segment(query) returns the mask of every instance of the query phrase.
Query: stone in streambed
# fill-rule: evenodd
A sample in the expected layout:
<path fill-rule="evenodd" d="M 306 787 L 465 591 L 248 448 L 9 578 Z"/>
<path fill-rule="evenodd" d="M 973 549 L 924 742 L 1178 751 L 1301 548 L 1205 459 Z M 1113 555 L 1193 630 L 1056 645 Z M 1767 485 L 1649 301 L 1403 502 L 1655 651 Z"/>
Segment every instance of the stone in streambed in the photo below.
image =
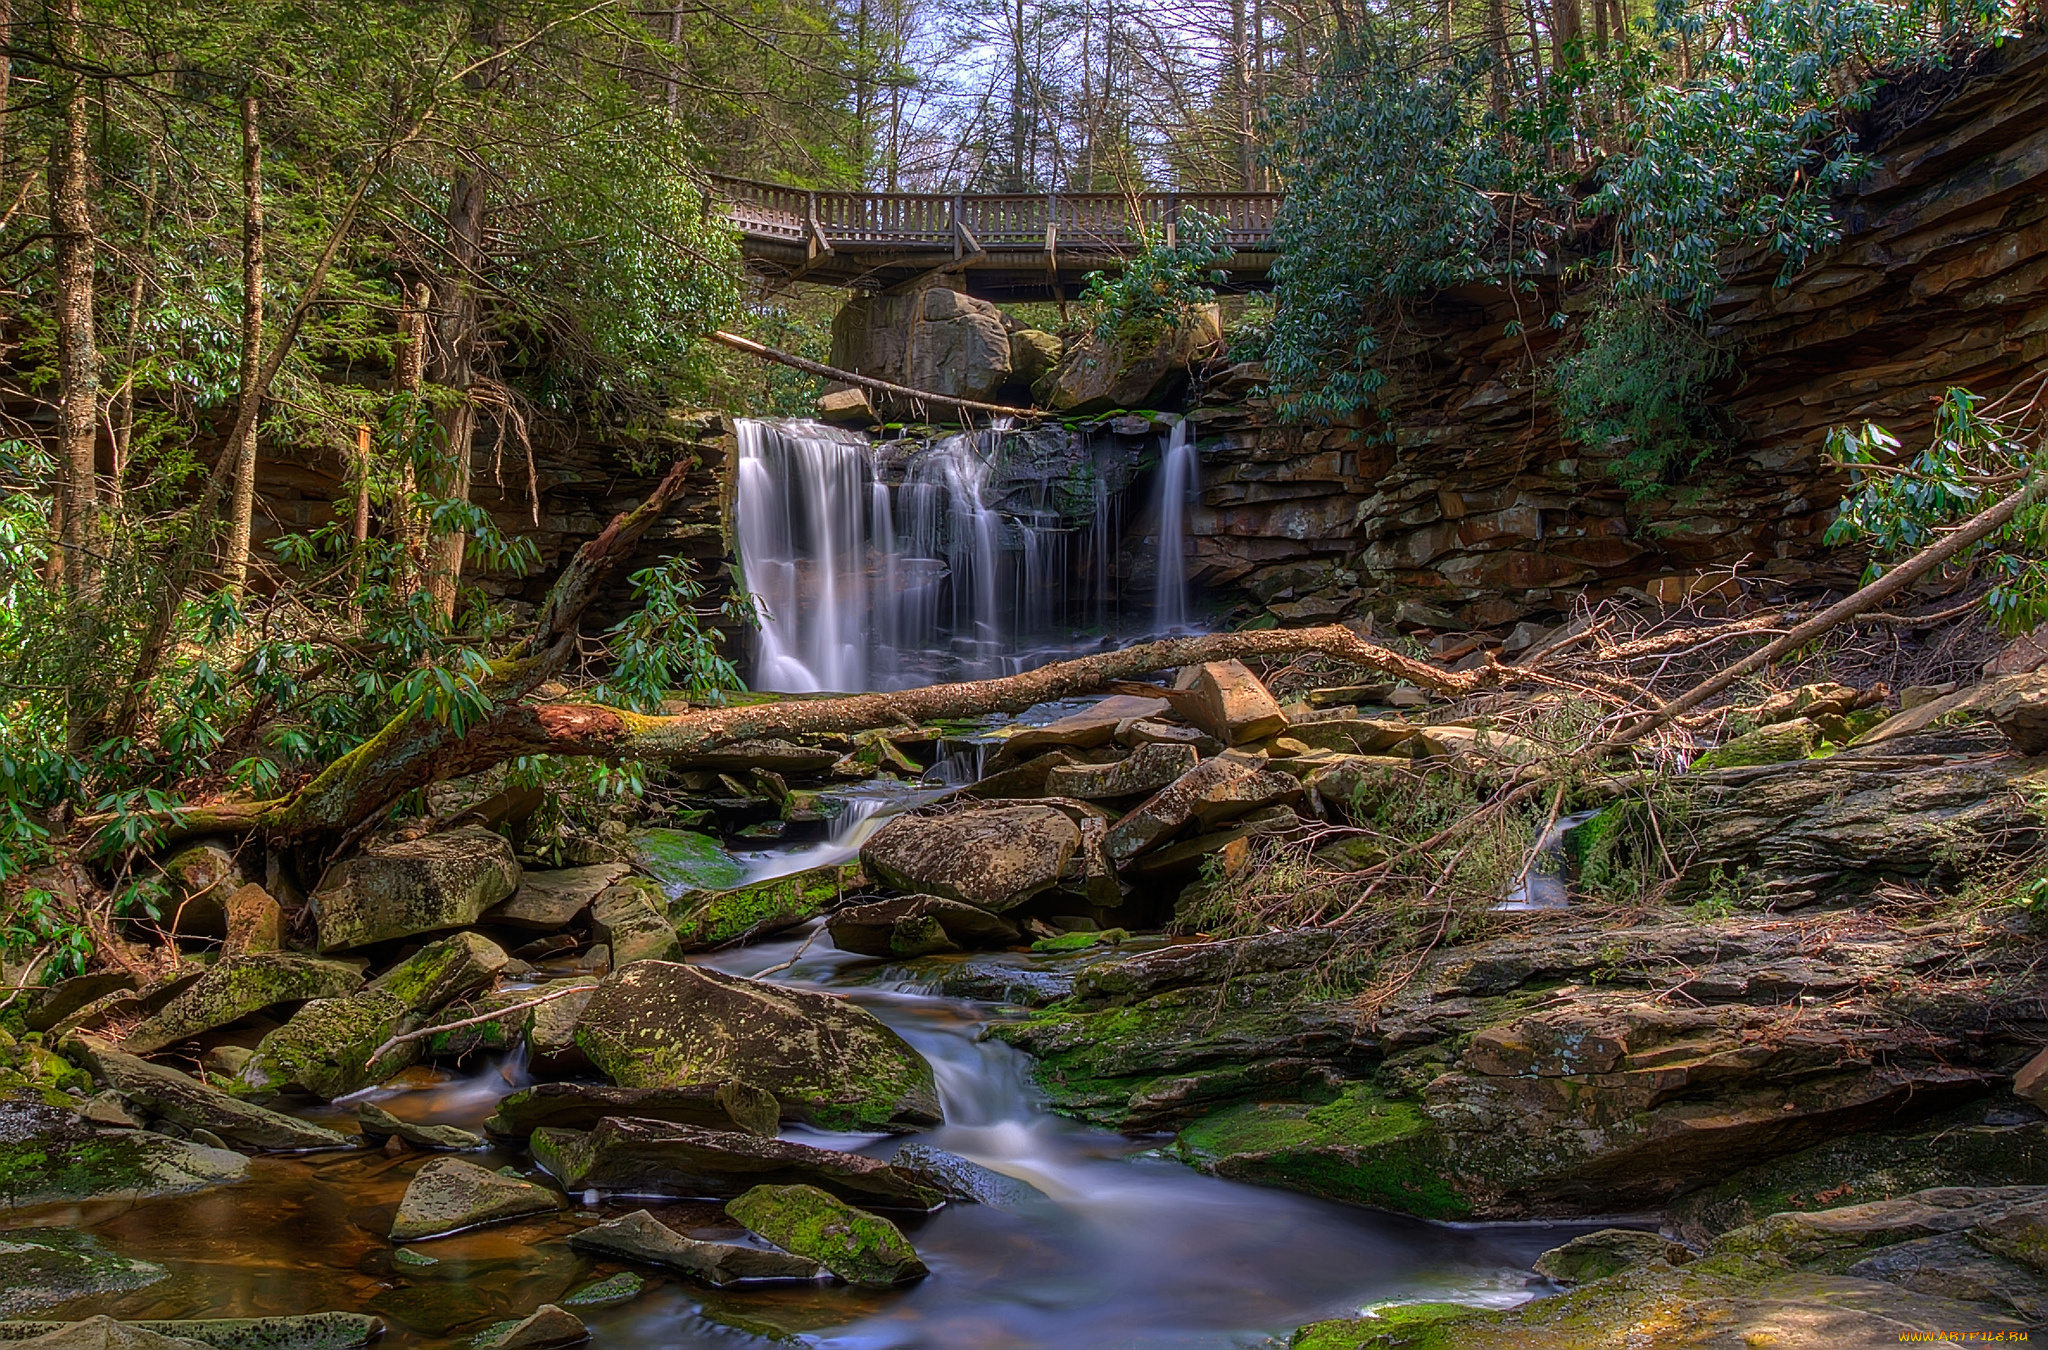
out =
<path fill-rule="evenodd" d="M 366 987 L 344 997 L 310 1001 L 286 1023 L 265 1036 L 236 1079 L 238 1093 L 302 1091 L 331 1100 L 380 1082 L 419 1060 L 425 1050 L 419 1041 L 403 1043 L 370 1065 L 370 1056 L 392 1036 L 425 1026 L 436 1011 L 455 1000 L 489 986 L 508 959 L 496 945 L 475 933 L 462 933 L 428 945 Z"/>
<path fill-rule="evenodd" d="M 943 897 L 997 913 L 1012 908 L 1055 885 L 1081 842 L 1078 828 L 1065 813 L 1039 805 L 965 811 L 938 817 L 904 815 L 889 822 L 864 845 L 860 856 L 867 869 L 898 890 Z"/>
<path fill-rule="evenodd" d="M 1109 857 L 1119 868 L 1170 838 L 1191 821 L 1209 830 L 1263 807 L 1299 798 L 1302 784 L 1284 774 L 1260 769 L 1232 759 L 1220 757 L 1205 761 L 1119 819 L 1110 829 L 1104 844 Z"/>
<path fill-rule="evenodd" d="M 766 936 L 811 920 L 865 885 L 865 876 L 857 865 L 820 867 L 731 889 L 689 892 L 676 899 L 668 911 L 684 951 L 698 951 Z"/>
<path fill-rule="evenodd" d="M 1286 717 L 1266 687 L 1241 661 L 1230 660 L 1205 664 L 1183 674 L 1177 683 L 1191 694 L 1178 708 L 1192 723 L 1227 745 L 1240 745 L 1279 733 L 1288 726 Z"/>
<path fill-rule="evenodd" d="M 860 1287 L 885 1288 L 919 1278 L 929 1271 L 900 1230 L 887 1220 L 858 1210 L 820 1189 L 807 1185 L 760 1185 L 726 1204 L 727 1213 L 754 1233 L 783 1249 L 815 1260 L 843 1280 Z"/>
<path fill-rule="evenodd" d="M 2044 1049 L 2025 1064 L 2014 1077 L 2014 1092 L 2023 1099 L 2044 1110 L 2048 1110 L 2048 1049 Z"/>
<path fill-rule="evenodd" d="M 222 953 L 227 956 L 241 956 L 280 952 L 283 948 L 284 921 L 282 907 L 262 886 L 252 882 L 237 889 L 224 903 L 226 935 Z"/>
<path fill-rule="evenodd" d="M 0 1233 L 0 1315 L 9 1316 L 86 1297 L 122 1293 L 151 1286 L 169 1276 L 164 1266 L 122 1257 L 107 1250 L 95 1235 L 61 1227 L 26 1228 Z"/>
<path fill-rule="evenodd" d="M 344 996 L 362 986 L 363 977 L 357 964 L 278 953 L 224 957 L 154 1015 L 133 1028 L 121 1046 L 131 1054 L 144 1055 L 233 1022 L 249 1014 L 282 1003 Z"/>
<path fill-rule="evenodd" d="M 1199 758 L 1193 746 L 1156 743 L 1142 744 L 1126 759 L 1102 765 L 1072 765 L 1051 769 L 1045 783 L 1045 795 L 1094 800 L 1150 794 L 1170 784 L 1196 765 Z"/>
<path fill-rule="evenodd" d="M 75 1050 L 108 1085 L 130 1101 L 191 1131 L 206 1130 L 230 1143 L 253 1149 L 287 1151 L 346 1147 L 350 1142 L 347 1135 L 241 1100 L 170 1067 L 149 1062 L 118 1050 L 99 1038 L 76 1034 L 66 1042 L 67 1054 Z"/>
<path fill-rule="evenodd" d="M 592 1066 L 575 1040 L 576 1029 L 581 1016 L 597 986 L 583 979 L 574 982 L 586 985 L 580 992 L 572 992 L 532 1008 L 525 1032 L 529 1066 L 539 1074 L 564 1074 L 587 1070 Z M 545 987 L 551 989 L 561 983 Z"/>
<path fill-rule="evenodd" d="M 784 1116 L 834 1130 L 920 1129 L 942 1121 L 931 1068 L 903 1039 L 862 1008 L 832 995 L 745 979 L 694 966 L 648 961 L 625 967 L 603 981 L 583 1009 L 574 1037 L 591 1062 L 619 1087 L 683 1087 L 738 1075 L 776 1096 Z"/>
<path fill-rule="evenodd" d="M 203 1350 L 202 1343 L 184 1338 L 170 1337 L 101 1315 L 59 1327 L 20 1344 L 39 1347 L 45 1350 Z"/>
<path fill-rule="evenodd" d="M 562 1305 L 570 1307 L 612 1307 L 637 1299 L 645 1289 L 646 1281 L 639 1274 L 629 1271 L 621 1271 L 609 1277 L 580 1286 L 562 1299 Z M 570 1245 L 575 1247 L 575 1239 L 572 1234 Z"/>
<path fill-rule="evenodd" d="M 1692 1253 L 1683 1246 L 1646 1230 L 1610 1228 L 1579 1236 L 1540 1255 L 1531 1268 L 1547 1278 L 1565 1285 L 1590 1283 L 1657 1259 L 1677 1266 L 1692 1260 Z"/>
<path fill-rule="evenodd" d="M 0 1096 L 0 1203 L 10 1206 L 96 1199 L 134 1199 L 175 1193 L 242 1179 L 249 1170 L 249 1159 L 237 1152 L 208 1148 L 152 1132 L 96 1126 L 67 1108 L 52 1105 L 31 1091 L 17 1090 Z M 4 1288 L 4 1269 L 0 1269 L 0 1288 Z"/>
<path fill-rule="evenodd" d="M 574 1233 L 567 1239 L 572 1249 L 605 1257 L 635 1261 L 672 1270 L 716 1287 L 751 1281 L 789 1280 L 806 1281 L 822 1278 L 826 1269 L 815 1260 L 786 1252 L 692 1239 L 664 1225 L 644 1209 Z"/>
<path fill-rule="evenodd" d="M 909 1143 L 899 1149 L 890 1160 L 894 1166 L 915 1176 L 953 1200 L 983 1204 L 995 1208 L 1007 1208 L 1047 1198 L 1042 1192 L 1027 1183 L 985 1167 L 959 1155 L 924 1143 Z"/>
<path fill-rule="evenodd" d="M 473 1341 L 473 1350 L 551 1350 L 555 1347 L 577 1344 L 589 1339 L 589 1331 L 577 1317 L 554 1304 L 544 1304 L 527 1318 L 489 1328 Z"/>
<path fill-rule="evenodd" d="M 683 954 L 676 930 L 667 917 L 667 898 L 659 885 L 648 878 L 630 877 L 611 885 L 591 903 L 591 921 L 594 940 L 609 946 L 614 963 L 622 966 L 640 960 L 670 960 Z"/>
<path fill-rule="evenodd" d="M 502 1220 L 560 1209 L 561 1197 L 545 1187 L 499 1174 L 459 1159 L 436 1158 L 416 1172 L 402 1198 L 389 1235 L 394 1241 L 407 1241 L 435 1237 Z"/>
<path fill-rule="evenodd" d="M 780 1108 L 773 1094 L 739 1079 L 675 1087 L 627 1088 L 571 1083 L 544 1083 L 509 1094 L 486 1123 L 485 1130 L 501 1138 L 524 1139 L 540 1127 L 588 1131 L 605 1118 L 623 1116 L 770 1137 L 778 1133 Z"/>
<path fill-rule="evenodd" d="M 369 850 L 336 866 L 312 899 L 318 918 L 319 946 L 324 951 L 345 950 L 388 939 L 430 933 L 473 923 L 487 910 L 514 893 L 522 876 L 508 839 L 480 826 L 468 826 Z"/>
<path fill-rule="evenodd" d="M 631 870 L 625 863 L 608 863 L 546 871 L 524 871 L 515 894 L 483 915 L 482 921 L 528 930 L 553 933 L 570 925 L 589 908 L 593 899 Z"/>
<path fill-rule="evenodd" d="M 270 1317 L 206 1319 L 140 1319 L 121 1323 L 127 1327 L 222 1350 L 354 1350 L 381 1337 L 386 1329 L 379 1317 L 340 1311 Z M 73 1322 L 0 1321 L 0 1343 L 21 1343 L 77 1324 Z"/>
<path fill-rule="evenodd" d="M 656 880 L 671 900 L 691 891 L 731 889 L 745 881 L 745 868 L 708 835 L 672 829 L 652 828 L 632 832 L 626 845 L 635 868 Z"/>
<path fill-rule="evenodd" d="M 827 930 L 838 949 L 869 956 L 904 959 L 960 949 L 1009 946 L 1022 936 L 1013 923 L 973 905 L 933 896 L 905 896 L 838 910 L 827 922 Z"/>
<path fill-rule="evenodd" d="M 25 1013 L 23 1019 L 26 1030 L 38 1032 L 48 1031 L 72 1014 L 111 995 L 134 991 L 138 985 L 135 976 L 125 972 L 98 972 L 72 977 L 40 992 L 36 1000 Z"/>
<path fill-rule="evenodd" d="M 758 1184 L 812 1184 L 861 1203 L 927 1210 L 943 1202 L 940 1193 L 908 1173 L 869 1157 L 777 1139 L 634 1118 L 610 1117 L 587 1133 L 540 1127 L 529 1140 L 535 1160 L 572 1192 L 593 1189 L 602 1192 L 680 1197 L 725 1197 L 737 1195 Z"/>
<path fill-rule="evenodd" d="M 431 1150 L 469 1151 L 483 1147 L 486 1141 L 476 1133 L 450 1125 L 422 1124 L 404 1120 L 372 1103 L 361 1103 L 357 1109 L 357 1119 L 363 1135 L 374 1140 L 396 1137 L 417 1148 Z"/>

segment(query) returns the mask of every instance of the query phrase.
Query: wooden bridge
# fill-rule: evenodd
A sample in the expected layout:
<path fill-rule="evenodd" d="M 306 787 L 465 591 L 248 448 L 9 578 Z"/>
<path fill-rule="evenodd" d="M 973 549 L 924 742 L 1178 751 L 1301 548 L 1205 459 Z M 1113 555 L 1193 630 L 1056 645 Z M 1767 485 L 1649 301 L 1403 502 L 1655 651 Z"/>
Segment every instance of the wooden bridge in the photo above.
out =
<path fill-rule="evenodd" d="M 1172 239 L 1184 212 L 1198 210 L 1223 220 L 1233 255 L 1222 267 L 1231 290 L 1263 289 L 1273 257 L 1271 232 L 1283 195 L 1263 193 L 920 194 L 798 189 L 717 175 L 709 180 L 709 208 L 741 231 L 743 255 L 752 271 L 774 279 L 882 290 L 911 289 L 957 274 L 969 294 L 996 301 L 1065 300 L 1079 291 L 1088 272 L 1115 269 L 1148 239 Z"/>

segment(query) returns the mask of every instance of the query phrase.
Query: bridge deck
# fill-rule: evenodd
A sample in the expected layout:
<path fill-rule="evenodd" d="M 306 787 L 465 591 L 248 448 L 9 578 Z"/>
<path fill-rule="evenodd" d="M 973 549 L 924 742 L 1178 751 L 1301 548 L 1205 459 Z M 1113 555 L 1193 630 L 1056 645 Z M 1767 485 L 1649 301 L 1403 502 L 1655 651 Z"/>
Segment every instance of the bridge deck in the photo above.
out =
<path fill-rule="evenodd" d="M 743 255 L 751 269 L 774 278 L 888 290 L 956 273 L 970 294 L 997 300 L 1065 299 L 1078 292 L 1088 272 L 1115 266 L 1138 250 L 1145 238 L 1172 238 L 1184 211 L 1196 209 L 1223 220 L 1233 256 L 1223 267 L 1232 289 L 1262 289 L 1273 258 L 1271 236 L 1282 195 L 1261 193 L 1045 194 L 940 194 L 813 191 L 726 177 L 710 179 L 711 206 L 741 231 Z"/>

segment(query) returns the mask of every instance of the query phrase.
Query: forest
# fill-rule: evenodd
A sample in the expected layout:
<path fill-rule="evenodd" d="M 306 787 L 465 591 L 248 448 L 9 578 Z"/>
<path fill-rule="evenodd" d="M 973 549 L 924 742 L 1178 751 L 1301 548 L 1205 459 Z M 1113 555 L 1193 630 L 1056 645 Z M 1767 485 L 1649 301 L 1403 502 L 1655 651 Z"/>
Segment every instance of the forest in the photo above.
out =
<path fill-rule="evenodd" d="M 126 1197 L 190 1232 L 192 1195 L 226 1181 L 252 1236 L 287 1203 L 247 1156 L 272 1154 L 382 1208 L 280 1297 L 222 1292 L 168 1245 L 131 1252 L 159 1275 L 5 1302 L 0 1316 L 111 1317 L 213 1345 L 219 1318 L 278 1318 L 293 1346 L 361 1344 L 379 1317 L 405 1345 L 660 1344 L 636 1270 L 693 1291 L 689 1327 L 851 1345 L 1466 1345 L 1564 1346 L 1571 1288 L 1604 1336 L 1661 1299 L 1793 1346 L 1910 1330 L 2017 1329 L 2048 1313 L 2039 1249 L 2048 1142 L 2039 753 L 2048 749 L 2048 480 L 2041 477 L 2044 39 L 2035 5 L 1988 0 L 721 0 L 687 5 L 0 0 L 0 1083 L 1 1225 L 126 1250 L 114 1227 L 37 1208 Z M 953 260 L 898 286 L 827 286 L 759 258 L 721 183 L 953 202 Z M 1147 1235 L 1194 1228 L 1198 1193 L 1287 1239 L 1259 1260 L 1212 1240 L 1178 1278 L 1129 1253 L 1118 1294 L 1014 1257 L 1057 1316 L 978 1340 L 991 1235 L 1083 1254 L 1116 1223 L 1043 1215 L 1163 1159 L 1188 1164 L 1120 1218 Z M 1133 242 L 1068 293 L 1048 226 L 1049 300 L 981 299 L 962 201 L 1127 202 Z M 1227 271 L 1251 245 L 1175 195 L 1276 202 L 1256 274 Z M 921 336 L 941 323 L 1001 366 L 984 386 L 903 388 L 968 359 Z M 1539 1240 L 1432 1227 L 1404 1265 L 1389 1216 L 1544 1225 Z M 1058 1122 L 1071 1133 L 1006 1154 L 960 1121 Z M 1878 1310 L 1832 1325 L 1799 1280 L 1857 1283 Z M 1894 1205 L 1835 1246 L 1814 1210 Z M 513 1219 L 510 1264 L 446 1235 Z M 481 1075 L 496 1094 L 482 1113 L 438 1096 Z"/>

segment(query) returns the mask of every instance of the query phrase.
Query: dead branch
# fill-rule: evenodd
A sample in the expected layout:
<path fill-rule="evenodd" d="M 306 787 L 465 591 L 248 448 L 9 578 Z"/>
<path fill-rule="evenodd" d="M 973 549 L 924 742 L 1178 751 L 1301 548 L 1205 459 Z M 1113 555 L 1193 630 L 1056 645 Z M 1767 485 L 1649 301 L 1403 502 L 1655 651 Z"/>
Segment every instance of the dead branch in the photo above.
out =
<path fill-rule="evenodd" d="M 591 991 L 598 986 L 594 983 L 565 987 L 535 998 L 464 1019 L 422 1028 L 393 1036 L 376 1048 L 367 1059 L 366 1064 L 374 1064 L 385 1054 L 401 1045 L 425 1039 L 444 1032 L 502 1020 L 511 1014 L 527 1010 L 575 993 Z"/>
<path fill-rule="evenodd" d="M 919 390 L 829 366 L 724 331 L 713 331 L 712 339 L 735 350 L 769 360 L 810 375 L 838 382 L 865 387 L 903 399 L 984 414 L 1032 419 L 1044 416 L 1041 411 L 988 404 Z"/>

